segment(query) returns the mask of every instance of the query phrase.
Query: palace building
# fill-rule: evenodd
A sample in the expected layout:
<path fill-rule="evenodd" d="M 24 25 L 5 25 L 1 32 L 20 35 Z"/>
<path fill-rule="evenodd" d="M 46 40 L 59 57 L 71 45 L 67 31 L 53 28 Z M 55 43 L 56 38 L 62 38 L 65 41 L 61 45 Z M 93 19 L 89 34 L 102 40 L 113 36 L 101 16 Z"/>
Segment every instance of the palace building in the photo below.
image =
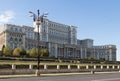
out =
<path fill-rule="evenodd" d="M 93 41 L 92 39 L 88 39 L 82 40 L 77 39 L 77 27 L 73 26 L 71 26 L 55 22 L 51 21 L 47 19 L 44 19 L 40 26 L 39 30 L 40 36 L 40 40 L 39 47 L 41 48 L 45 48 L 49 50 L 50 56 L 50 57 L 61 58 L 89 58 L 102 59 L 100 58 L 111 61 L 116 61 L 116 45 L 111 45 L 94 46 Z M 2 46 L 5 45 L 9 45 L 10 48 L 13 49 L 22 45 L 23 46 L 28 50 L 33 48 L 37 48 L 38 46 L 38 29 L 36 25 L 34 23 L 34 27 L 26 26 L 21 26 L 9 24 L 4 24 L 4 25 L 0 27 L 0 49 L 2 49 Z"/>

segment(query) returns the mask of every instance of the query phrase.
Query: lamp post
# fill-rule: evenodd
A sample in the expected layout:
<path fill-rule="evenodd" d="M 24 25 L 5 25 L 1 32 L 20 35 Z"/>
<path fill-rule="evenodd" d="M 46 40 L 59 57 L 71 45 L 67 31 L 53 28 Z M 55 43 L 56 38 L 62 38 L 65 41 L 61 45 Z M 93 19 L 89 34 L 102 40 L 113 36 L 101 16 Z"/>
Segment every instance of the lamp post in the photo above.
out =
<path fill-rule="evenodd" d="M 40 13 L 38 9 L 37 11 L 37 15 L 34 13 L 30 11 L 29 13 L 33 15 L 30 16 L 33 17 L 33 22 L 34 20 L 36 27 L 37 25 L 38 32 L 37 30 L 38 36 L 37 42 L 38 41 L 37 45 L 38 51 L 37 62 L 37 66 L 36 75 L 39 76 L 40 76 L 40 66 L 39 68 L 40 64 L 40 56 L 39 52 L 40 54 L 39 49 L 40 45 L 39 47 L 40 43 L 40 34 L 39 27 L 43 21 L 43 18 L 47 16 L 45 15 L 48 15 L 48 13 L 47 13 L 40 15 Z"/>

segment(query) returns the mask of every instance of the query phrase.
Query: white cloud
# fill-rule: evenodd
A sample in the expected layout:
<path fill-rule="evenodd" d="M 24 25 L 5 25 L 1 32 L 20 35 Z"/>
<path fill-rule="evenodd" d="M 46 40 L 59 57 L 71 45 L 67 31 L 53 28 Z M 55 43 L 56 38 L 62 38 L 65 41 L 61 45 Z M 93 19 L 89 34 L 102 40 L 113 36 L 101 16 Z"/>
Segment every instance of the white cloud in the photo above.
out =
<path fill-rule="evenodd" d="M 12 11 L 6 11 L 2 13 L 0 13 L 0 23 L 7 23 L 11 21 L 14 17 L 15 13 Z"/>

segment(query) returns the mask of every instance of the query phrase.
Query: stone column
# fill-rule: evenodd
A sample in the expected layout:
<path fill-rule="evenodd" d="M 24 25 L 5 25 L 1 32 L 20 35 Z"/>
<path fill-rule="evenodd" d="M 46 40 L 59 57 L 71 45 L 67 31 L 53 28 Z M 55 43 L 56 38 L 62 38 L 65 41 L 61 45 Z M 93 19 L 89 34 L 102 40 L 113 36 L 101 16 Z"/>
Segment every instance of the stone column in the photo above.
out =
<path fill-rule="evenodd" d="M 23 40 L 22 38 L 24 48 L 25 46 L 25 35 L 23 35 Z"/>
<path fill-rule="evenodd" d="M 58 46 L 59 45 L 55 44 L 55 56 L 57 59 L 58 55 L 58 51 L 57 50 Z"/>
<path fill-rule="evenodd" d="M 61 69 L 60 68 L 60 65 L 57 65 L 57 70 Z"/>
<path fill-rule="evenodd" d="M 83 60 L 83 56 L 82 47 L 80 51 L 81 51 L 81 57 Z"/>
<path fill-rule="evenodd" d="M 74 58 L 78 57 L 77 56 L 76 47 L 74 50 Z"/>
<path fill-rule="evenodd" d="M 47 65 L 44 65 L 44 70 L 48 69 L 47 68 Z"/>
<path fill-rule="evenodd" d="M 33 69 L 33 65 L 30 64 L 29 67 L 30 71 L 31 70 Z"/>
<path fill-rule="evenodd" d="M 120 69 L 120 66 L 118 64 L 117 69 Z"/>
<path fill-rule="evenodd" d="M 12 69 L 15 70 L 16 69 L 16 65 L 14 64 L 12 64 Z"/>
<path fill-rule="evenodd" d="M 85 47 L 84 51 L 85 49 L 85 57 L 83 58 L 87 58 L 87 49 Z"/>
<path fill-rule="evenodd" d="M 86 69 L 89 69 L 89 67 L 90 66 L 86 65 Z"/>
<path fill-rule="evenodd" d="M 63 44 L 63 58 L 65 58 L 65 46 Z"/>
<path fill-rule="evenodd" d="M 103 65 L 101 65 L 101 69 L 103 69 Z"/>
<path fill-rule="evenodd" d="M 48 27 L 48 23 L 49 23 L 47 19 L 46 22 L 47 23 L 46 30 L 46 40 L 48 43 L 48 32 L 49 34 L 48 29 L 49 31 Z"/>
<path fill-rule="evenodd" d="M 16 65 L 14 64 L 12 64 L 12 74 L 15 74 L 16 69 Z"/>
<path fill-rule="evenodd" d="M 73 48 L 73 53 L 72 57 L 75 58 L 75 48 Z"/>
<path fill-rule="evenodd" d="M 67 54 L 66 51 L 66 47 L 64 47 L 64 57 L 65 59 Z"/>
<path fill-rule="evenodd" d="M 109 66 L 107 64 L 107 69 L 109 69 Z"/>
<path fill-rule="evenodd" d="M 117 69 L 119 69 L 119 73 L 120 71 L 120 66 L 118 64 Z"/>
<path fill-rule="evenodd" d="M 68 47 L 67 48 L 67 58 L 69 58 L 69 54 L 70 55 Z"/>
<path fill-rule="evenodd" d="M 48 43 L 48 50 L 51 54 L 51 45 L 52 44 Z"/>
<path fill-rule="evenodd" d="M 96 65 L 94 65 L 94 69 L 96 69 Z"/>
<path fill-rule="evenodd" d="M 68 66 L 68 70 L 72 69 L 71 68 L 69 64 Z"/>
<path fill-rule="evenodd" d="M 81 66 L 77 65 L 77 69 L 80 69 L 80 67 Z"/>
<path fill-rule="evenodd" d="M 113 69 L 116 67 L 113 65 L 112 68 Z"/>

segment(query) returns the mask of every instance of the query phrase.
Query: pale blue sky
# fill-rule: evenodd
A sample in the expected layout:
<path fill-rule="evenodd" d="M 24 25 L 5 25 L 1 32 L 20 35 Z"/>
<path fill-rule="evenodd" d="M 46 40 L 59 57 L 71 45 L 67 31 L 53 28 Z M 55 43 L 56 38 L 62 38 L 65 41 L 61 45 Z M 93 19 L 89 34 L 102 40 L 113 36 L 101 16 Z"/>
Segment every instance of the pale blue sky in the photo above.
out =
<path fill-rule="evenodd" d="M 117 59 L 120 60 L 120 36 L 119 38 L 120 32 L 120 0 L 0 0 L 0 24 L 7 23 L 9 23 L 19 25 L 27 25 L 32 26 L 32 18 L 28 17 L 31 15 L 28 12 L 30 11 L 37 12 L 37 9 L 40 9 L 41 13 L 46 12 L 46 11 L 49 12 L 48 19 L 52 20 L 53 21 L 69 25 L 74 25 L 78 27 L 77 29 L 78 34 L 77 35 L 78 39 L 84 39 L 89 38 L 94 39 L 94 45 L 114 44 L 117 45 Z"/>

